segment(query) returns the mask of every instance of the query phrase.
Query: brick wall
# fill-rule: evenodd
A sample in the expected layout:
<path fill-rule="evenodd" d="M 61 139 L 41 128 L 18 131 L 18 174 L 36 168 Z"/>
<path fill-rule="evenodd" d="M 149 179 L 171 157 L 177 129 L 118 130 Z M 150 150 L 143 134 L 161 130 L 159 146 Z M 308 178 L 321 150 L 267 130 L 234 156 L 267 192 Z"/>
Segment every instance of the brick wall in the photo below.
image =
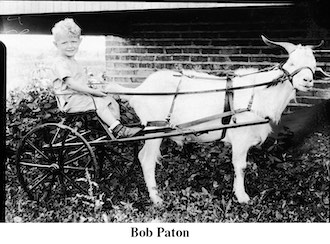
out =
<path fill-rule="evenodd" d="M 139 83 L 154 71 L 162 69 L 193 69 L 216 74 L 224 71 L 241 67 L 266 67 L 286 60 L 287 54 L 281 50 L 269 48 L 262 41 L 259 35 L 263 34 L 271 39 L 306 44 L 316 44 L 322 39 L 326 40 L 326 45 L 322 47 L 322 50 L 315 53 L 319 66 L 327 70 L 330 64 L 329 35 L 327 29 L 319 27 L 315 28 L 316 24 L 312 21 L 306 8 L 287 7 L 253 8 L 199 10 L 153 11 L 141 13 L 130 13 L 129 17 L 125 17 L 122 33 L 118 34 L 108 35 L 106 39 L 106 47 L 107 75 L 113 80 L 118 82 Z M 316 103 L 325 98 L 330 98 L 330 85 L 329 81 L 316 80 L 315 91 L 298 95 L 298 103 L 291 106 L 305 106 Z"/>

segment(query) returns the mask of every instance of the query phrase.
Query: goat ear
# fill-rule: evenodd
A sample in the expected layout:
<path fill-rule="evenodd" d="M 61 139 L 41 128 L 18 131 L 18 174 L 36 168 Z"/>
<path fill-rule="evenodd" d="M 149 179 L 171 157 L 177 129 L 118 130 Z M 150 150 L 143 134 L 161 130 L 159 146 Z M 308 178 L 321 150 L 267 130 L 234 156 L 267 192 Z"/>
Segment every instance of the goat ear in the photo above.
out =
<path fill-rule="evenodd" d="M 269 46 L 279 46 L 283 48 L 289 53 L 293 52 L 295 49 L 296 51 L 297 45 L 287 42 L 278 42 L 272 41 L 265 37 L 266 36 L 261 35 L 261 37 L 265 44 Z"/>
<path fill-rule="evenodd" d="M 307 45 L 305 46 L 312 49 L 316 49 L 320 47 L 324 44 L 324 40 L 323 40 L 317 45 Z"/>

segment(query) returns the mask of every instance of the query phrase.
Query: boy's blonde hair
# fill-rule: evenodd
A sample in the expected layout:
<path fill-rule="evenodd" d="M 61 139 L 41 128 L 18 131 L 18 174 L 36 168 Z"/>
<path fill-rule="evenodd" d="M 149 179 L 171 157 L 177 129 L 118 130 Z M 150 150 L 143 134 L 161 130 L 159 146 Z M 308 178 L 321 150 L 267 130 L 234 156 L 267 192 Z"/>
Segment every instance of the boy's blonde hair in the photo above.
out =
<path fill-rule="evenodd" d="M 57 38 L 55 37 L 61 33 L 75 36 L 76 37 L 80 37 L 81 33 L 81 28 L 75 23 L 73 19 L 69 18 L 65 18 L 65 19 L 55 24 L 51 31 L 55 39 Z"/>

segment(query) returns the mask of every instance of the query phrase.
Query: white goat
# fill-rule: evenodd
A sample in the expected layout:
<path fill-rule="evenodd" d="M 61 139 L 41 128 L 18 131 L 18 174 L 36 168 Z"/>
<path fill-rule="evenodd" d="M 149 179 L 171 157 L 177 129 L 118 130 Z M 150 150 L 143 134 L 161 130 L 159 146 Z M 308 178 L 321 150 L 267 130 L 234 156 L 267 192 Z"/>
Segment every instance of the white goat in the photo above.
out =
<path fill-rule="evenodd" d="M 278 82 L 271 86 L 264 86 L 234 91 L 234 109 L 246 108 L 251 101 L 251 111 L 235 114 L 236 123 L 250 122 L 267 117 L 276 123 L 280 120 L 281 115 L 291 99 L 295 98 L 296 90 L 307 91 L 313 86 L 313 74 L 316 68 L 316 61 L 312 50 L 313 46 L 296 45 L 286 42 L 277 42 L 271 41 L 262 36 L 263 41 L 270 46 L 279 46 L 285 49 L 289 54 L 289 58 L 282 67 L 267 71 L 253 73 L 257 70 L 238 70 L 233 80 L 233 87 L 269 82 L 280 77 L 285 77 L 284 81 Z M 111 83 L 107 88 L 107 92 L 176 92 L 179 83 L 179 92 L 208 90 L 226 88 L 226 81 L 207 79 L 218 77 L 207 74 L 188 70 L 185 74 L 196 75 L 193 79 L 174 71 L 165 70 L 152 73 L 137 89 L 127 88 Z M 258 125 L 229 129 L 222 140 L 232 144 L 232 161 L 235 173 L 235 177 L 233 189 L 237 198 L 240 203 L 246 203 L 250 199 L 244 188 L 244 170 L 247 164 L 247 153 L 250 147 L 264 142 L 272 129 L 268 123 Z M 208 93 L 185 95 L 178 95 L 175 102 L 170 122 L 175 125 L 191 121 L 223 112 L 224 110 L 225 92 L 218 93 Z M 129 102 L 145 126 L 148 121 L 165 120 L 169 112 L 174 96 L 146 96 L 136 95 L 129 97 Z M 158 194 L 155 176 L 156 163 L 160 157 L 161 139 L 146 140 L 138 156 L 142 167 L 145 181 L 152 201 L 156 204 L 163 202 Z M 181 145 L 187 139 L 202 142 L 210 142 L 221 138 L 222 130 L 205 133 L 197 136 L 177 136 L 170 138 Z M 198 130 L 215 126 L 221 126 L 221 118 L 191 127 L 189 129 Z M 241 74 L 254 73 L 245 76 Z M 230 124 L 235 123 L 232 118 Z"/>

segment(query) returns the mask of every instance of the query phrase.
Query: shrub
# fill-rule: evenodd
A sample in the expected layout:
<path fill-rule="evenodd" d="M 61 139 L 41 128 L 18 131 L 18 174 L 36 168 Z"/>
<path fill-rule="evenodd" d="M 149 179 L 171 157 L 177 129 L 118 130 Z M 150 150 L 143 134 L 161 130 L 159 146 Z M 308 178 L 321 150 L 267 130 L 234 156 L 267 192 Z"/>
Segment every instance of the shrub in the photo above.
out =
<path fill-rule="evenodd" d="M 11 152 L 17 148 L 18 142 L 25 134 L 37 125 L 45 122 L 46 121 L 59 121 L 59 110 L 58 112 L 56 101 L 51 89 L 49 86 L 44 87 L 40 85 L 40 82 L 36 82 L 28 85 L 20 90 L 18 89 L 11 91 L 8 95 L 6 103 L 6 142 L 7 152 Z"/>

